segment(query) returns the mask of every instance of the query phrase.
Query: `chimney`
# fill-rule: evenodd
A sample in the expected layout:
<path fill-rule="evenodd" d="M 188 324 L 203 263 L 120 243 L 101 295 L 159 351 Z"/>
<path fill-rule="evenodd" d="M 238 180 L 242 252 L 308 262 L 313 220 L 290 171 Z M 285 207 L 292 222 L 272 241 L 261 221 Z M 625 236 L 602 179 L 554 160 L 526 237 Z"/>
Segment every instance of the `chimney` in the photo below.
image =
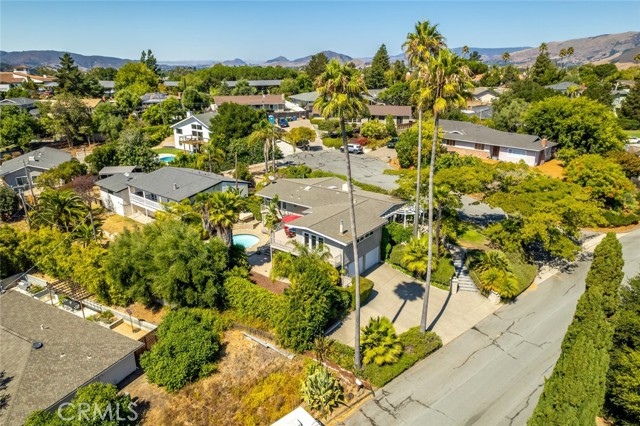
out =
<path fill-rule="evenodd" d="M 173 190 L 177 190 L 178 188 L 178 186 L 175 182 L 173 185 Z"/>
<path fill-rule="evenodd" d="M 342 186 L 342 190 L 343 192 L 347 192 L 348 190 L 348 183 L 343 183 Z"/>
<path fill-rule="evenodd" d="M 541 141 L 541 144 L 543 148 L 546 148 L 548 143 L 548 142 L 547 138 L 543 138 Z"/>
<path fill-rule="evenodd" d="M 189 109 L 186 114 L 186 117 L 191 117 L 192 115 L 191 111 Z"/>
<path fill-rule="evenodd" d="M 339 228 L 339 232 L 341 235 L 344 234 L 344 222 L 341 218 Z"/>

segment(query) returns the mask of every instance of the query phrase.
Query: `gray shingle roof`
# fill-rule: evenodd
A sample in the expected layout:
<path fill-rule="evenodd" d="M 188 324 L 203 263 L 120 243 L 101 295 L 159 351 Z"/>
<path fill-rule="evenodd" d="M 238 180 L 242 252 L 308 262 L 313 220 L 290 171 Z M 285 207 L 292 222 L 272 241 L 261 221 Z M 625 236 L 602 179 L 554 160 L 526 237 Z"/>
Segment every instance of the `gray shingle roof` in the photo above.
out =
<path fill-rule="evenodd" d="M 16 98 L 8 98 L 1 100 L 0 101 L 0 106 L 7 105 L 12 105 L 22 107 L 29 107 L 34 106 L 36 101 L 32 99 L 23 97 L 18 97 Z"/>
<path fill-rule="evenodd" d="M 259 191 L 257 195 L 268 198 L 278 195 L 281 201 L 309 208 L 309 213 L 289 224 L 294 228 L 299 227 L 306 228 L 346 245 L 351 242 L 348 193 L 342 190 L 343 180 L 333 177 L 326 178 L 302 179 L 279 179 L 272 184 Z M 386 212 L 397 206 L 404 205 L 404 201 L 396 197 L 365 191 L 354 186 L 354 195 L 356 206 L 356 218 L 359 236 L 384 225 L 387 221 L 382 216 Z M 339 234 L 339 228 L 341 219 L 347 232 Z"/>
<path fill-rule="evenodd" d="M 138 166 L 107 166 L 100 170 L 98 174 L 101 175 L 108 175 L 128 173 L 132 173 L 137 167 Z"/>
<path fill-rule="evenodd" d="M 1 411 L 0 423 L 8 425 L 21 425 L 29 414 L 35 409 L 47 409 L 140 347 L 141 343 L 107 329 L 97 324 L 15 291 L 9 291 L 0 297 L 0 339 L 2 350 L 0 369 L 12 378 L 7 387 L 7 392 L 10 396 L 6 410 Z M 41 349 L 33 349 L 31 344 L 36 341 L 43 343 Z"/>
<path fill-rule="evenodd" d="M 182 123 L 192 118 L 197 119 L 208 131 L 209 127 L 211 118 L 217 115 L 217 111 L 210 111 L 199 114 L 195 114 L 189 117 L 187 117 L 171 125 L 170 127 L 173 128 L 181 127 Z"/>
<path fill-rule="evenodd" d="M 540 136 L 521 134 L 500 131 L 483 126 L 467 122 L 447 120 L 440 120 L 439 124 L 445 134 L 444 139 L 474 143 L 537 151 L 545 149 L 542 145 Z M 547 147 L 552 147 L 558 144 L 552 142 L 548 142 Z"/>
<path fill-rule="evenodd" d="M 319 95 L 317 91 L 311 91 L 313 92 L 308 92 L 296 94 L 289 96 L 290 99 L 295 101 L 302 102 L 315 102 Z"/>
<path fill-rule="evenodd" d="M 578 84 L 573 82 L 569 82 L 565 81 L 566 82 L 561 82 L 554 84 L 545 86 L 545 88 L 549 88 L 554 90 L 559 91 L 565 92 L 569 87 L 578 87 L 579 89 L 580 85 Z"/>
<path fill-rule="evenodd" d="M 282 82 L 282 80 L 249 80 L 247 81 L 250 87 L 265 86 L 280 86 Z M 238 81 L 227 81 L 226 83 L 229 87 L 233 88 L 237 85 Z"/>
<path fill-rule="evenodd" d="M 4 176 L 24 167 L 23 161 L 31 168 L 37 168 L 45 170 L 48 170 L 72 159 L 70 154 L 64 151 L 47 147 L 43 147 L 29 152 L 0 164 L 0 176 Z"/>
<path fill-rule="evenodd" d="M 186 168 L 168 167 L 163 167 L 153 172 L 135 177 L 130 186 L 140 189 L 165 198 L 179 202 L 211 188 L 222 182 L 235 182 L 234 179 L 219 175 L 198 170 Z"/>
<path fill-rule="evenodd" d="M 112 192 L 117 193 L 126 189 L 130 185 L 134 185 L 135 179 L 140 176 L 144 176 L 144 173 L 129 173 L 128 172 L 129 176 L 127 176 L 123 173 L 117 173 L 119 174 L 114 174 L 108 178 L 102 179 L 96 182 L 95 185 L 99 187 Z"/>

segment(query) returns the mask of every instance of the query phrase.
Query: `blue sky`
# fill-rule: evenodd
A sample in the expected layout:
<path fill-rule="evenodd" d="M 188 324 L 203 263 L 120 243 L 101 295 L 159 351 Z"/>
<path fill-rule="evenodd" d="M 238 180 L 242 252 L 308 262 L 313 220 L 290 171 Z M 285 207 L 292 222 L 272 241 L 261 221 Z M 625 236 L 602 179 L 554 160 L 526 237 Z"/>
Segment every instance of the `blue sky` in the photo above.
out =
<path fill-rule="evenodd" d="M 151 48 L 159 60 L 221 60 L 235 58 L 265 60 L 281 55 L 292 59 L 324 50 L 332 50 L 355 57 L 372 56 L 381 43 L 385 43 L 390 54 L 400 53 L 403 41 L 417 20 L 427 19 L 438 24 L 450 47 L 466 45 L 477 47 L 537 46 L 541 43 L 602 34 L 640 30 L 640 1 L 536 1 L 498 1 L 494 2 L 430 1 L 395 2 L 381 1 L 233 1 L 120 1 L 90 0 L 61 2 L 53 0 L 44 2 L 24 0 L 16 1 L 0 0 L 0 49 L 5 51 L 26 50 L 62 50 L 78 53 L 121 57 L 138 59 L 141 50 Z"/>

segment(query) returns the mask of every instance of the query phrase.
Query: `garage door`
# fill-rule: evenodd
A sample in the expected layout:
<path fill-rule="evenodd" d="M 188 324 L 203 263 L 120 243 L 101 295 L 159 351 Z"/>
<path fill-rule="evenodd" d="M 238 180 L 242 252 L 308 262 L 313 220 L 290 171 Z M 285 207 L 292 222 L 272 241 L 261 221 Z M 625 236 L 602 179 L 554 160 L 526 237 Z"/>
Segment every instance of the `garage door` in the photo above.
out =
<path fill-rule="evenodd" d="M 347 268 L 347 272 L 348 276 L 352 277 L 355 276 L 355 262 L 352 262 L 348 264 Z M 360 273 L 361 275 L 363 271 L 367 269 L 365 266 L 365 257 L 360 255 L 359 260 L 359 267 Z"/>
<path fill-rule="evenodd" d="M 376 265 L 379 263 L 380 256 L 379 247 L 377 247 L 365 254 L 365 268 L 363 269 L 367 270 Z"/>

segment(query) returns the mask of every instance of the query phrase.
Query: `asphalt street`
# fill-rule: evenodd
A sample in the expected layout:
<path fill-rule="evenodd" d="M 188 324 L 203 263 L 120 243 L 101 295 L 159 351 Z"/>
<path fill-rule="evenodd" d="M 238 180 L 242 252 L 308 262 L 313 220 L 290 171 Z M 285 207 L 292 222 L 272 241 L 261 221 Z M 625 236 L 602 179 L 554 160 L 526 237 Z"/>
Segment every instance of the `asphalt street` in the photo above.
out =
<path fill-rule="evenodd" d="M 559 355 L 561 342 L 574 313 L 577 300 L 584 291 L 584 280 L 591 262 L 585 257 L 566 270 L 557 273 L 528 291 L 515 303 L 504 306 L 434 354 L 421 362 L 377 392 L 375 398 L 364 404 L 355 414 L 345 421 L 345 425 L 421 425 L 446 426 L 450 425 L 509 426 L 525 425 L 539 398 L 545 378 L 550 375 Z M 627 277 L 640 273 L 640 229 L 619 237 L 623 247 L 625 262 L 624 270 Z"/>

